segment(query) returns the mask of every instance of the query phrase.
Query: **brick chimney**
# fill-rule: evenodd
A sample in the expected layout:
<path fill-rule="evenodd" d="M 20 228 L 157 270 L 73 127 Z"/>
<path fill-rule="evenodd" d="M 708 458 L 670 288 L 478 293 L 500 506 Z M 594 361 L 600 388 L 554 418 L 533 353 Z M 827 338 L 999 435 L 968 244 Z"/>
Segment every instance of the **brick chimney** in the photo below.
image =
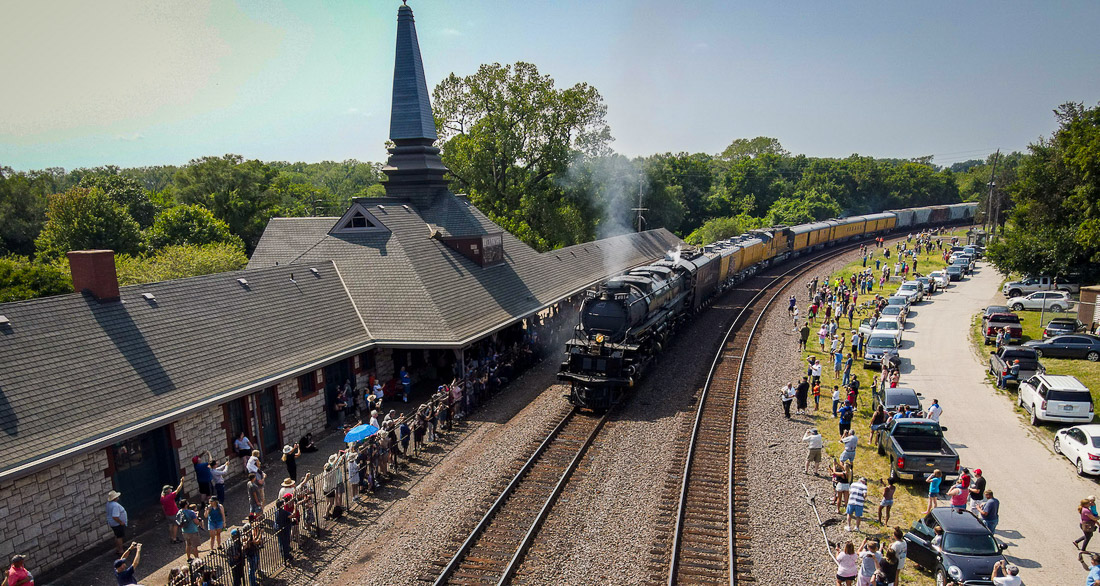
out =
<path fill-rule="evenodd" d="M 88 291 L 100 302 L 117 301 L 120 297 L 119 288 L 114 258 L 115 253 L 111 250 L 85 250 L 67 252 L 75 292 Z"/>

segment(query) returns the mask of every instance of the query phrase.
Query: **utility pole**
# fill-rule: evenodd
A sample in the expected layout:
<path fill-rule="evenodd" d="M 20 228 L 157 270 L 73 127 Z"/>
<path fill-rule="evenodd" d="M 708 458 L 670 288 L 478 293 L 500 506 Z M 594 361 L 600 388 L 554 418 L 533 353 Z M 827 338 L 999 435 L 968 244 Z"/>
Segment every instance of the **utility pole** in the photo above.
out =
<path fill-rule="evenodd" d="M 997 217 L 999 214 L 1000 202 L 994 203 L 995 176 L 999 155 L 999 149 L 995 152 L 989 185 L 989 191 L 987 199 L 987 215 L 990 222 L 990 229 L 989 236 L 991 240 L 996 233 L 997 221 Z"/>
<path fill-rule="evenodd" d="M 641 182 L 639 184 L 638 200 L 637 207 L 631 209 L 636 212 L 636 218 L 637 232 L 641 232 L 643 224 L 645 220 L 642 212 L 648 211 L 648 208 L 642 207 L 643 199 L 643 186 Z"/>

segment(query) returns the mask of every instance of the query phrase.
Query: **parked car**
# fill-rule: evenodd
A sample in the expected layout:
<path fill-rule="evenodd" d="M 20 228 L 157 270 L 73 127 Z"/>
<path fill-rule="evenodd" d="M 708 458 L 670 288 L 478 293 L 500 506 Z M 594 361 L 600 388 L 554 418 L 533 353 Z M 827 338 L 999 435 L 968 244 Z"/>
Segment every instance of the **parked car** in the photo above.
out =
<path fill-rule="evenodd" d="M 952 266 L 958 266 L 963 272 L 965 274 L 969 275 L 972 271 L 972 265 L 965 257 L 961 255 L 957 257 L 952 262 Z"/>
<path fill-rule="evenodd" d="M 880 314 L 881 317 L 890 317 L 898 319 L 900 323 L 904 324 L 906 321 L 908 313 L 907 309 L 903 306 L 899 305 L 889 305 L 884 307 Z"/>
<path fill-rule="evenodd" d="M 866 340 L 863 362 L 865 368 L 869 368 L 873 365 L 881 365 L 883 354 L 889 351 L 896 357 L 900 344 L 894 335 L 887 333 L 877 333 L 873 332 Z"/>
<path fill-rule="evenodd" d="M 938 288 L 944 289 L 948 288 L 951 279 L 945 270 L 939 270 L 930 272 L 928 276 L 936 282 Z"/>
<path fill-rule="evenodd" d="M 1070 427 L 1058 430 L 1053 441 L 1054 452 L 1061 454 L 1074 463 L 1079 475 L 1100 475 L 1100 425 L 1095 424 Z"/>
<path fill-rule="evenodd" d="M 933 278 L 929 276 L 919 276 L 914 279 L 921 284 L 923 293 L 926 295 L 930 295 L 936 291 L 938 287 L 937 281 Z"/>
<path fill-rule="evenodd" d="M 888 388 L 883 389 L 876 386 L 872 388 L 872 408 L 875 409 L 880 405 L 888 412 L 896 411 L 899 406 L 907 406 L 916 411 L 923 411 L 922 400 L 922 394 L 918 393 L 913 388 Z"/>
<path fill-rule="evenodd" d="M 1037 374 L 1019 385 L 1016 403 L 1030 413 L 1032 426 L 1042 421 L 1077 423 L 1090 423 L 1094 416 L 1094 410 L 1091 393 L 1079 380 L 1072 376 Z"/>
<path fill-rule="evenodd" d="M 893 317 L 881 316 L 872 331 L 872 335 L 880 334 L 885 335 L 893 335 L 899 347 L 903 337 L 904 325 L 897 318 Z"/>
<path fill-rule="evenodd" d="M 1025 309 L 1032 310 L 1040 310 L 1045 309 L 1046 311 L 1059 312 L 1069 310 L 1074 306 L 1074 302 L 1069 293 L 1058 291 L 1053 291 L 1047 292 L 1042 291 L 1035 292 L 1023 297 L 1013 297 L 1008 300 L 1008 305 L 1015 311 L 1020 311 Z"/>
<path fill-rule="evenodd" d="M 1012 313 L 996 313 L 991 315 L 984 321 L 983 334 L 985 343 L 989 344 L 996 340 L 997 334 L 997 330 L 1002 328 L 1008 331 L 1008 343 L 1014 343 L 1022 341 L 1023 331 L 1019 316 Z"/>
<path fill-rule="evenodd" d="M 1072 283 L 1060 281 L 1058 279 L 1047 276 L 1041 276 L 1037 277 L 1029 277 L 1019 281 L 1011 281 L 1002 286 L 1002 293 L 1007 297 L 1019 297 L 1035 291 L 1057 290 L 1071 293 L 1075 293 L 1079 291 L 1079 285 Z"/>
<path fill-rule="evenodd" d="M 1046 370 L 1040 362 L 1038 355 L 1033 349 L 1022 346 L 1015 346 L 1007 345 L 990 354 L 989 363 L 989 373 L 997 377 L 1012 365 L 1018 359 L 1020 367 L 1017 382 L 1026 380 L 1037 374 L 1045 374 Z"/>
<path fill-rule="evenodd" d="M 950 281 L 961 281 L 964 275 L 963 272 L 962 267 L 957 265 L 950 265 L 945 268 L 945 271 L 948 276 Z"/>
<path fill-rule="evenodd" d="M 1006 560 L 1002 553 L 1007 545 L 997 540 L 988 529 L 971 511 L 937 507 L 913 523 L 911 530 L 903 536 L 907 544 L 907 558 L 935 575 L 936 585 L 963 584 L 992 584 L 992 571 L 997 562 Z M 943 535 L 939 545 L 932 545 L 936 526 L 942 527 Z"/>
<path fill-rule="evenodd" d="M 983 255 L 980 249 L 976 246 L 968 245 L 963 248 L 963 252 L 972 256 L 976 259 L 980 259 Z"/>
<path fill-rule="evenodd" d="M 1056 318 L 1051 320 L 1044 326 L 1043 337 L 1047 338 L 1058 335 L 1067 334 L 1071 334 L 1086 331 L 1087 326 L 1079 320 L 1075 318 Z"/>
<path fill-rule="evenodd" d="M 1028 341 L 1022 345 L 1034 349 L 1040 357 L 1063 358 L 1084 358 L 1093 362 L 1100 360 L 1100 338 L 1094 335 L 1081 333 L 1077 334 L 1055 336 L 1041 341 Z"/>
<path fill-rule="evenodd" d="M 887 305 L 899 305 L 904 307 L 908 310 L 910 303 L 908 297 L 899 295 L 892 295 L 886 298 Z"/>
<path fill-rule="evenodd" d="M 1006 306 L 996 305 L 986 306 L 982 318 L 984 322 L 990 315 L 1000 313 L 1011 313 L 1010 307 Z"/>
<path fill-rule="evenodd" d="M 900 286 L 895 295 L 906 297 L 909 299 L 909 303 L 912 304 L 917 303 L 923 300 L 923 294 L 920 283 L 916 281 L 906 281 Z"/>
<path fill-rule="evenodd" d="M 858 333 L 862 333 L 865 339 L 871 335 L 873 329 L 871 324 L 872 320 L 871 318 L 863 318 L 860 323 L 858 329 Z"/>
<path fill-rule="evenodd" d="M 959 458 L 957 452 L 944 437 L 942 432 L 947 430 L 934 420 L 919 418 L 890 419 L 878 439 L 878 453 L 890 458 L 891 478 L 900 478 L 900 474 L 910 474 L 916 479 L 923 479 L 938 468 L 946 476 L 957 476 L 959 471 Z"/>

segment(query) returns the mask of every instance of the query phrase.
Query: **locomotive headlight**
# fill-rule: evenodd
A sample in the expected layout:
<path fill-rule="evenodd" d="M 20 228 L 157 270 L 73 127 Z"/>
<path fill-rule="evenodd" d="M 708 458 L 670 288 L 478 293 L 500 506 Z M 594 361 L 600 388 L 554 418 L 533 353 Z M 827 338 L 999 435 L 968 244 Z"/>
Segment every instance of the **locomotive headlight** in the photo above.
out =
<path fill-rule="evenodd" d="M 595 341 L 602 344 L 604 342 L 605 336 L 602 334 L 597 334 Z"/>

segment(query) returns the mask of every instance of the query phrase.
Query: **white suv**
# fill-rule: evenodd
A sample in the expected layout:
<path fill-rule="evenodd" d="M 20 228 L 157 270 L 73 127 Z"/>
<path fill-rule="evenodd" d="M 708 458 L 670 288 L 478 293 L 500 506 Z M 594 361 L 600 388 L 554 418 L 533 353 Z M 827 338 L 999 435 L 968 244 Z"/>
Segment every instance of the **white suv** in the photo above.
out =
<path fill-rule="evenodd" d="M 1032 426 L 1042 421 L 1077 423 L 1088 423 L 1093 420 L 1094 410 L 1091 393 L 1088 388 L 1073 376 L 1040 374 L 1032 377 L 1025 382 L 1020 383 L 1018 393 L 1018 404 L 1030 413 Z"/>
<path fill-rule="evenodd" d="M 1069 293 L 1060 291 L 1038 291 L 1023 297 L 1017 297 L 1011 298 L 1005 303 L 1015 311 L 1028 310 L 1037 310 L 1044 309 L 1048 311 L 1058 312 L 1067 311 L 1073 309 L 1074 302 Z"/>

